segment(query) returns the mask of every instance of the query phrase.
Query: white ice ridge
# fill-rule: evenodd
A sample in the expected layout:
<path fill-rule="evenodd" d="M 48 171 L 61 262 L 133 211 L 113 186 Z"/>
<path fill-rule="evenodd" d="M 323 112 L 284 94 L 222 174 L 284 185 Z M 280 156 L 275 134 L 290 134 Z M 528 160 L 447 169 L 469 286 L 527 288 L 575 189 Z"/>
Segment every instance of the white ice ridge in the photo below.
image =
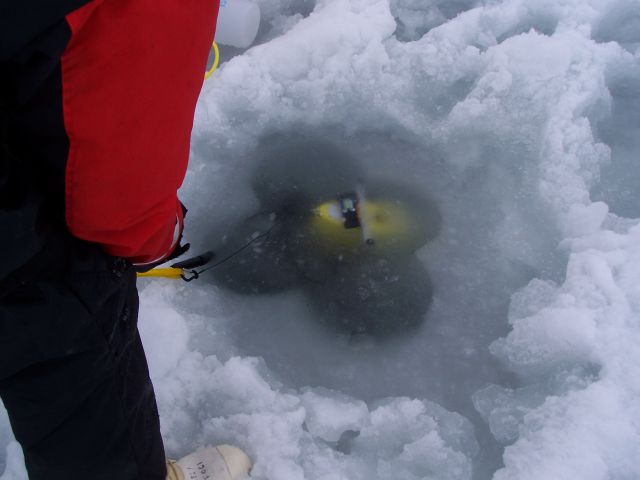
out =
<path fill-rule="evenodd" d="M 253 300 L 223 292 L 205 281 L 186 285 L 162 281 L 143 285 L 141 328 L 158 399 L 167 451 L 177 457 L 203 444 L 234 443 L 247 450 L 256 462 L 253 478 L 264 480 L 415 480 L 419 479 L 572 480 L 632 480 L 640 477 L 640 203 L 640 2 L 635 0 L 259 0 L 264 21 L 257 45 L 228 59 L 205 85 L 196 112 L 190 167 L 181 197 L 189 207 L 187 235 L 197 251 L 209 248 L 211 224 L 229 225 L 254 211 L 257 203 L 248 184 L 252 153 L 262 133 L 305 125 L 368 160 L 368 168 L 407 176 L 438 198 L 444 219 L 441 237 L 421 252 L 437 290 L 423 333 L 389 346 L 376 343 L 351 344 L 327 339 L 322 329 L 309 322 L 296 295 Z M 6 448 L 4 480 L 27 479 L 5 415 L 0 418 L 0 448 Z"/>

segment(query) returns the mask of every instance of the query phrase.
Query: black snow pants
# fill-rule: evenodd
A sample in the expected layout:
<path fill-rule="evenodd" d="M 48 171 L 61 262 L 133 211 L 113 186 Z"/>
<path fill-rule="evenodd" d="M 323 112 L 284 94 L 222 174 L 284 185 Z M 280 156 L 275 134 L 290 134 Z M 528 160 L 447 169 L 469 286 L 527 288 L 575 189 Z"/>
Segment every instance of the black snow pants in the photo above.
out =
<path fill-rule="evenodd" d="M 155 398 L 143 349 L 137 329 L 138 298 L 135 272 L 125 260 L 106 255 L 94 246 L 61 234 L 26 267 L 36 273 L 30 282 L 0 282 L 0 395 L 8 412 L 15 436 L 22 446 L 30 480 L 165 480 L 165 459 Z"/>

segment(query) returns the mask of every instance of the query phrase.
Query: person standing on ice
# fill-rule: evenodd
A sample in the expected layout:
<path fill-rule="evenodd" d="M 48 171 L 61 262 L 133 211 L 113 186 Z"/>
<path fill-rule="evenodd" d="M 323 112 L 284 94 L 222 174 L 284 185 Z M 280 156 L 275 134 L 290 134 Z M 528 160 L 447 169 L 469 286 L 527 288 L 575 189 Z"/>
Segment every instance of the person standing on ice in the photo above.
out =
<path fill-rule="evenodd" d="M 166 463 L 156 403 L 137 326 L 138 299 L 135 273 L 182 253 L 183 209 L 175 194 L 185 176 L 194 111 L 212 39 L 219 1 L 109 0 L 5 1 L 0 4 L 0 233 L 0 395 L 8 412 L 15 436 L 22 446 L 30 480 L 135 480 L 194 479 L 229 480 L 248 473 L 249 459 L 239 449 L 227 446 L 202 449 L 180 461 Z"/>

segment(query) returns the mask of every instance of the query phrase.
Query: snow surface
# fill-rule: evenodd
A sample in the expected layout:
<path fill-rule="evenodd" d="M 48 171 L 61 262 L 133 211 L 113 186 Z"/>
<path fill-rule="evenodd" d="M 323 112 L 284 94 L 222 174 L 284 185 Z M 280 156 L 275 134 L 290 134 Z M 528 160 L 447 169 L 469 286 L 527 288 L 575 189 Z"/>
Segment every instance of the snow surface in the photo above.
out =
<path fill-rule="evenodd" d="M 244 447 L 255 461 L 252 478 L 276 480 L 555 479 L 640 479 L 640 193 L 640 2 L 636 0 L 262 0 L 263 21 L 258 45 L 244 52 L 222 52 L 227 61 L 205 86 L 197 110 L 191 162 L 182 196 L 190 208 L 186 231 L 196 251 L 206 249 L 229 225 L 258 208 L 248 182 L 261 135 L 305 126 L 361 158 L 370 169 L 420 186 L 439 202 L 444 222 L 440 236 L 418 252 L 436 286 L 433 303 L 420 331 L 387 339 L 347 338 L 318 324 L 296 291 L 267 297 L 242 297 L 220 289 L 205 280 L 189 284 L 160 281 L 142 283 L 140 325 L 157 394 L 167 451 L 174 457 L 203 444 L 231 443 Z M 0 448 L 6 448 L 4 480 L 26 478 L 19 448 L 12 438 L 6 414 L 0 417 Z"/>

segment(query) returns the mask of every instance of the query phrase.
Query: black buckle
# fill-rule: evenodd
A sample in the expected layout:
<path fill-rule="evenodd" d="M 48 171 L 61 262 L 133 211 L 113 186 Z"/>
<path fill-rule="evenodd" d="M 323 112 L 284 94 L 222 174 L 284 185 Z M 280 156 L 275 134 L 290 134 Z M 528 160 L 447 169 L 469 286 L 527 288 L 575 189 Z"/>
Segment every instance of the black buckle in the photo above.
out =
<path fill-rule="evenodd" d="M 214 252 L 208 251 L 200 255 L 175 263 L 171 265 L 172 268 L 193 269 L 203 266 L 211 261 L 215 256 Z"/>
<path fill-rule="evenodd" d="M 347 229 L 360 228 L 361 224 L 357 209 L 358 207 L 358 196 L 354 193 L 347 193 L 338 197 L 338 201 L 344 221 L 344 227 Z"/>

